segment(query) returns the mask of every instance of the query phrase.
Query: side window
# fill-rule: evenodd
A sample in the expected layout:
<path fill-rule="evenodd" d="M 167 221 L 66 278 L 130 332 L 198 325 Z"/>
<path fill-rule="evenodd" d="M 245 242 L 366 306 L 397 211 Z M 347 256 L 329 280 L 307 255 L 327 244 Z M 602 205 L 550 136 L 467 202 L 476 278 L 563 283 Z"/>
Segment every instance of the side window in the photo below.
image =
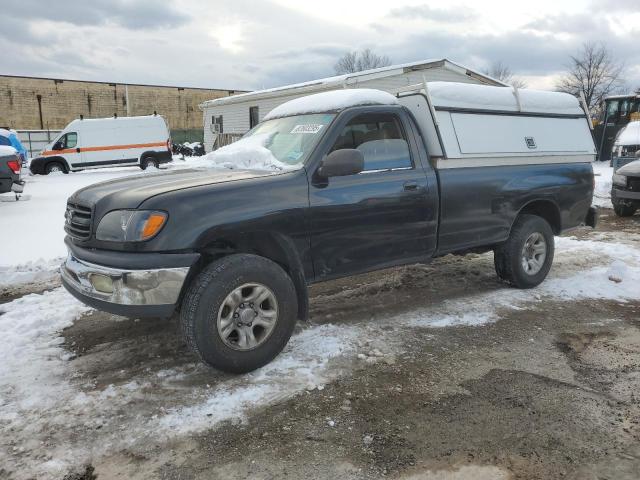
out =
<path fill-rule="evenodd" d="M 629 113 L 630 101 L 631 100 L 623 100 L 621 103 L 620 110 L 620 114 L 621 116 L 625 116 Z"/>
<path fill-rule="evenodd" d="M 214 133 L 218 133 L 220 134 L 224 133 L 223 130 L 223 115 L 215 116 L 216 115 L 212 116 L 212 130 Z"/>
<path fill-rule="evenodd" d="M 613 122 L 617 119 L 619 102 L 616 100 L 611 100 L 607 105 L 607 123 Z"/>
<path fill-rule="evenodd" d="M 52 150 L 61 150 L 69 148 L 75 148 L 77 144 L 77 132 L 70 132 L 60 137 L 55 143 Z"/>
<path fill-rule="evenodd" d="M 253 106 L 249 108 L 250 124 L 250 129 L 251 129 L 256 126 L 259 122 L 259 107 L 257 106 Z"/>
<path fill-rule="evenodd" d="M 77 133 L 75 132 L 71 132 L 66 134 L 66 142 L 64 148 L 75 148 L 77 145 Z"/>
<path fill-rule="evenodd" d="M 351 120 L 343 130 L 331 150 L 348 149 L 356 149 L 362 151 L 364 158 L 364 171 L 379 170 L 386 170 L 402 168 L 409 168 L 413 167 L 408 143 L 399 118 L 394 114 L 365 114 L 358 116 Z"/>

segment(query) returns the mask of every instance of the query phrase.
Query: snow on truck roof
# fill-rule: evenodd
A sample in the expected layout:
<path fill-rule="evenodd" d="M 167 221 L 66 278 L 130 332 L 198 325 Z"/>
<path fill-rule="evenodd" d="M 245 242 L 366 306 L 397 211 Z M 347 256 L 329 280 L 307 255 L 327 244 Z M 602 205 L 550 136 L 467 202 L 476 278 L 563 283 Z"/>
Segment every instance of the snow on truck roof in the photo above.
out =
<path fill-rule="evenodd" d="M 514 89 L 510 87 L 499 87 L 448 82 L 427 82 L 428 90 L 434 107 L 470 109 L 474 110 L 517 111 L 536 113 L 579 115 L 585 114 L 577 98 L 569 94 L 564 93 L 527 89 Z"/>
<path fill-rule="evenodd" d="M 17 151 L 14 147 L 10 146 L 0 145 L 0 156 L 16 155 Z"/>
<path fill-rule="evenodd" d="M 341 110 L 352 106 L 369 105 L 383 105 L 398 104 L 397 98 L 390 94 L 381 90 L 369 89 L 343 89 L 318 93 L 291 100 L 282 104 L 274 109 L 265 116 L 264 120 L 288 116 L 312 113 L 318 113 Z"/>
<path fill-rule="evenodd" d="M 442 82 L 428 82 L 427 86 L 430 98 L 435 108 L 504 111 L 572 115 L 585 115 L 577 99 L 569 94 L 529 89 L 515 89 L 508 87 L 496 87 L 464 83 Z M 263 120 L 295 115 L 336 111 L 355 106 L 370 105 L 389 105 L 398 104 L 398 99 L 389 93 L 374 89 L 342 89 L 318 93 L 291 100 L 275 108 L 265 116 Z M 414 92 L 423 90 L 423 86 L 418 85 Z"/>

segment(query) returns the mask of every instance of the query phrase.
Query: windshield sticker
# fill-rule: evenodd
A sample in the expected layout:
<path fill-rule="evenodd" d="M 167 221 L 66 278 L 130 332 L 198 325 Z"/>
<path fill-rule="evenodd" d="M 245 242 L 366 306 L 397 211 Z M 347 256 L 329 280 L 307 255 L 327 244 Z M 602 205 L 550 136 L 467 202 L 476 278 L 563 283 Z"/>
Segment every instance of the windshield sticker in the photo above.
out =
<path fill-rule="evenodd" d="M 294 161 L 296 161 L 302 156 L 304 152 L 300 151 L 292 151 L 287 155 L 287 159 Z"/>
<path fill-rule="evenodd" d="M 324 124 L 308 124 L 304 125 L 297 125 L 291 130 L 291 134 L 301 133 L 306 134 L 315 134 L 319 132 L 323 128 Z"/>

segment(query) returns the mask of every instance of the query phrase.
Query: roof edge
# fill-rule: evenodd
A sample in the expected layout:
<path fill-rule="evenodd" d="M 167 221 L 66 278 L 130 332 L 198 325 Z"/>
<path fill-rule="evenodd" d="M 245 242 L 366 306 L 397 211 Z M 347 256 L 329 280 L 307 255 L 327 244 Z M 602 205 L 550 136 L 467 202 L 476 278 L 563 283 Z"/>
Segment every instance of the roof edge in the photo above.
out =
<path fill-rule="evenodd" d="M 464 74 L 481 81 L 486 84 L 498 86 L 510 86 L 494 78 L 471 69 L 445 58 L 424 60 L 357 72 L 287 85 L 208 100 L 198 105 L 201 110 L 214 106 L 234 104 L 249 100 L 258 100 L 280 96 L 284 91 L 292 94 L 329 89 L 338 85 L 349 86 L 349 80 L 362 77 L 381 78 L 394 75 L 400 69 L 402 74 L 407 71 L 424 70 L 431 68 L 443 67 L 449 70 Z"/>

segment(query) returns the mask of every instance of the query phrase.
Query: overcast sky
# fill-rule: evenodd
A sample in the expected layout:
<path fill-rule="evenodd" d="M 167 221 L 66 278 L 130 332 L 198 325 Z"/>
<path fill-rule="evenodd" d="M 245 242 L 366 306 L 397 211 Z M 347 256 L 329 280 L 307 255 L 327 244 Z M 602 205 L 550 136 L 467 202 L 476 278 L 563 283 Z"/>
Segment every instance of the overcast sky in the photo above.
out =
<path fill-rule="evenodd" d="M 625 75 L 629 88 L 640 87 L 640 0 L 625 0 L 445 1 L 399 0 L 390 1 L 323 0 L 319 1 L 279 0 L 248 1 L 186 0 L 161 1 L 151 0 L 3 0 L 0 18 L 0 73 L 91 80 L 233 89 L 258 89 L 333 75 L 335 62 L 345 51 L 369 47 L 398 63 L 445 57 L 473 69 L 482 70 L 495 61 L 502 61 L 534 88 L 551 88 L 565 67 L 569 57 L 584 41 L 604 41 L 626 66 Z"/>

